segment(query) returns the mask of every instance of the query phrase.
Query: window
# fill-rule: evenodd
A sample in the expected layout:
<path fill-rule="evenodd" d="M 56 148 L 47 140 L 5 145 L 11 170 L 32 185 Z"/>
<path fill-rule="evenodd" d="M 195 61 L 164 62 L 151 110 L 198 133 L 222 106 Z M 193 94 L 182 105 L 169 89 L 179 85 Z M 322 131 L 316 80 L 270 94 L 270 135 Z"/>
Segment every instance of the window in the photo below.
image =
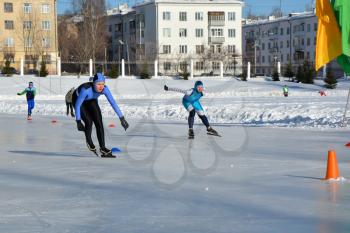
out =
<path fill-rule="evenodd" d="M 42 21 L 42 29 L 45 30 L 50 30 L 51 26 L 50 21 Z"/>
<path fill-rule="evenodd" d="M 179 48 L 179 53 L 182 54 L 186 54 L 187 52 L 187 45 L 180 45 Z"/>
<path fill-rule="evenodd" d="M 14 46 L 14 42 L 13 38 L 6 38 L 5 41 L 5 47 L 13 47 Z"/>
<path fill-rule="evenodd" d="M 27 38 L 29 37 L 25 38 L 24 42 L 24 46 L 28 48 L 28 47 L 32 47 L 32 38 Z"/>
<path fill-rule="evenodd" d="M 165 12 L 163 12 L 163 20 L 171 20 L 171 13 L 167 11 Z"/>
<path fill-rule="evenodd" d="M 236 51 L 235 45 L 228 45 L 228 53 L 232 54 L 236 52 L 235 49 Z"/>
<path fill-rule="evenodd" d="M 314 23 L 314 31 L 317 31 L 317 23 Z"/>
<path fill-rule="evenodd" d="M 23 24 L 23 29 L 25 29 L 30 30 L 32 27 L 32 22 L 30 21 L 24 21 Z"/>
<path fill-rule="evenodd" d="M 290 41 L 289 40 L 285 42 L 287 42 L 287 47 L 288 49 L 290 45 Z"/>
<path fill-rule="evenodd" d="M 163 37 L 170 38 L 171 36 L 171 28 L 163 28 Z"/>
<path fill-rule="evenodd" d="M 265 43 L 262 43 L 262 50 L 265 50 Z"/>
<path fill-rule="evenodd" d="M 203 12 L 196 12 L 195 15 L 195 20 L 198 21 L 203 21 Z"/>
<path fill-rule="evenodd" d="M 204 45 L 196 45 L 196 54 L 200 54 L 204 53 Z"/>
<path fill-rule="evenodd" d="M 170 54 L 171 52 L 171 45 L 163 45 L 163 53 L 166 54 Z"/>
<path fill-rule="evenodd" d="M 287 28 L 287 35 L 291 34 L 290 33 L 290 28 Z"/>
<path fill-rule="evenodd" d="M 188 66 L 187 62 L 180 62 L 180 70 L 184 71 L 188 70 L 187 67 Z"/>
<path fill-rule="evenodd" d="M 122 32 L 123 30 L 123 24 L 121 23 L 117 24 L 115 26 L 115 31 L 118 32 Z"/>
<path fill-rule="evenodd" d="M 215 70 L 219 70 L 220 68 L 220 62 L 212 62 L 212 69 Z"/>
<path fill-rule="evenodd" d="M 24 3 L 24 10 L 23 8 L 24 12 L 25 13 L 31 13 L 32 11 L 32 4 L 28 3 Z"/>
<path fill-rule="evenodd" d="M 179 20 L 182 21 L 187 21 L 187 12 L 180 12 L 179 15 Z"/>
<path fill-rule="evenodd" d="M 282 28 L 280 28 L 280 35 L 283 35 L 284 33 L 284 29 Z"/>
<path fill-rule="evenodd" d="M 4 6 L 4 12 L 11 13 L 9 12 L 13 12 L 13 3 L 6 3 L 5 1 Z"/>
<path fill-rule="evenodd" d="M 235 12 L 228 12 L 228 21 L 235 21 Z"/>
<path fill-rule="evenodd" d="M 164 70 L 168 70 L 167 71 L 171 70 L 171 62 L 164 62 L 163 64 Z"/>
<path fill-rule="evenodd" d="M 262 56 L 262 63 L 265 63 L 265 56 Z"/>
<path fill-rule="evenodd" d="M 283 48 L 283 41 L 280 41 L 280 48 Z"/>
<path fill-rule="evenodd" d="M 13 30 L 14 28 L 14 22 L 11 20 L 5 20 L 5 29 L 9 30 Z"/>
<path fill-rule="evenodd" d="M 183 28 L 180 28 L 179 31 L 179 37 L 187 37 L 187 29 Z"/>
<path fill-rule="evenodd" d="M 222 51 L 222 46 L 220 45 L 216 45 L 216 51 L 217 53 L 221 53 Z"/>
<path fill-rule="evenodd" d="M 307 38 L 307 46 L 310 46 L 310 38 Z"/>
<path fill-rule="evenodd" d="M 311 25 L 309 24 L 307 24 L 307 32 L 310 32 L 311 28 Z"/>
<path fill-rule="evenodd" d="M 41 7 L 41 13 L 47 13 L 45 14 L 50 13 L 50 5 L 48 4 L 42 4 Z"/>
<path fill-rule="evenodd" d="M 228 29 L 228 37 L 233 38 L 235 38 L 236 34 L 236 33 L 235 29 Z"/>
<path fill-rule="evenodd" d="M 42 47 L 45 48 L 50 48 L 51 46 L 51 42 L 50 38 L 43 38 L 42 43 Z"/>
<path fill-rule="evenodd" d="M 281 62 L 284 62 L 284 58 L 283 54 L 281 54 L 280 59 Z"/>
<path fill-rule="evenodd" d="M 196 62 L 195 65 L 195 69 L 198 70 L 204 70 L 204 62 Z"/>
<path fill-rule="evenodd" d="M 219 28 L 212 28 L 211 31 L 211 36 L 216 37 L 222 37 L 223 35 L 223 29 Z"/>
<path fill-rule="evenodd" d="M 196 29 L 196 37 L 203 37 L 203 29 Z"/>
<path fill-rule="evenodd" d="M 287 54 L 287 61 L 290 61 L 290 56 L 291 55 Z"/>
<path fill-rule="evenodd" d="M 135 20 L 131 20 L 130 22 L 129 20 L 129 26 L 130 30 L 135 30 L 136 28 L 136 24 Z"/>
<path fill-rule="evenodd" d="M 42 60 L 46 62 L 51 62 L 51 55 L 42 55 Z"/>

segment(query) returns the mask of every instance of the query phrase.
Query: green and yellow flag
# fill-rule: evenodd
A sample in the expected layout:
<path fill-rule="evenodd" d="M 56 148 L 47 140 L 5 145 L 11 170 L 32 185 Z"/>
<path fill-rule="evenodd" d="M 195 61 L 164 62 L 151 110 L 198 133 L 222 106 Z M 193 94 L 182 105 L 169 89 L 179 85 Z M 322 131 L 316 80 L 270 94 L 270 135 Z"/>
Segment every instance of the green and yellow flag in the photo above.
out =
<path fill-rule="evenodd" d="M 316 57 L 315 66 L 316 70 L 318 70 L 325 65 L 342 54 L 342 42 L 340 30 L 333 11 L 331 4 L 329 0 L 316 0 L 316 14 L 318 18 L 317 44 L 316 47 Z"/>
<path fill-rule="evenodd" d="M 350 54 L 350 1 L 348 0 L 332 0 L 331 2 L 334 12 L 337 21 L 340 28 L 342 41 L 342 55 L 340 55 L 337 59 L 337 60 L 339 64 L 343 69 L 346 74 L 350 74 L 350 62 L 349 58 Z"/>

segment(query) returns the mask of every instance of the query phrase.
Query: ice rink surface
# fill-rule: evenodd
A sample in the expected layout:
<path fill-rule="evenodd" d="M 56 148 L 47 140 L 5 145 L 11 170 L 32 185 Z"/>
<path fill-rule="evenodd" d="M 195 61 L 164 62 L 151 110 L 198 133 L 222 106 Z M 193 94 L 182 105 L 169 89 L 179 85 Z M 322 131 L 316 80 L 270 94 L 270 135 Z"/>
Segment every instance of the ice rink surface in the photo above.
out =
<path fill-rule="evenodd" d="M 322 180 L 325 175 L 328 149 L 336 149 L 341 177 L 350 178 L 350 150 L 343 145 L 350 140 L 349 130 L 253 127 L 231 124 L 213 125 L 224 136 L 220 138 L 206 135 L 204 127 L 197 124 L 195 130 L 196 137 L 192 142 L 187 139 L 186 121 L 154 121 L 130 120 L 131 129 L 124 133 L 117 120 L 104 119 L 107 147 L 121 147 L 123 152 L 115 159 L 100 159 L 87 150 L 82 133 L 77 131 L 74 120 L 67 117 L 35 116 L 33 122 L 27 122 L 24 115 L 14 115 L 0 114 L 0 232 L 12 233 L 33 232 L 68 232 L 77 233 L 116 232 L 171 233 L 175 232 L 198 233 L 244 232 L 255 233 L 301 233 L 338 233 L 350 231 L 350 181 L 330 182 Z M 112 123 L 116 124 L 115 129 L 107 126 Z M 58 123 L 51 123 L 54 118 Z"/>

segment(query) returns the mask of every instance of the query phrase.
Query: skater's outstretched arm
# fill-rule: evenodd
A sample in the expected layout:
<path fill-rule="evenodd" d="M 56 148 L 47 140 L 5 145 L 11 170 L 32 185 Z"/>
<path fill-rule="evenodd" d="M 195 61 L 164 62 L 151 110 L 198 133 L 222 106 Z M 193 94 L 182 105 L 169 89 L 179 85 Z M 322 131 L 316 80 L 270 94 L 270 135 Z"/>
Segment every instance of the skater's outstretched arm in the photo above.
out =
<path fill-rule="evenodd" d="M 184 90 L 179 88 L 174 88 L 168 87 L 166 84 L 164 87 L 164 90 L 168 91 L 172 91 L 182 93 L 186 95 L 190 95 L 192 93 L 192 89 L 188 90 Z"/>
<path fill-rule="evenodd" d="M 17 95 L 22 95 L 27 93 L 27 88 L 25 89 L 21 92 L 17 93 Z"/>
<path fill-rule="evenodd" d="M 103 92 L 107 99 L 118 116 L 121 122 L 122 127 L 123 127 L 126 131 L 129 126 L 129 125 L 125 119 L 122 112 L 121 111 L 115 100 L 112 95 L 108 87 L 106 85 L 103 90 Z"/>
<path fill-rule="evenodd" d="M 123 117 L 123 115 L 120 109 L 112 95 L 108 87 L 106 85 L 103 90 L 103 92 L 110 104 L 118 116 L 119 118 Z"/>

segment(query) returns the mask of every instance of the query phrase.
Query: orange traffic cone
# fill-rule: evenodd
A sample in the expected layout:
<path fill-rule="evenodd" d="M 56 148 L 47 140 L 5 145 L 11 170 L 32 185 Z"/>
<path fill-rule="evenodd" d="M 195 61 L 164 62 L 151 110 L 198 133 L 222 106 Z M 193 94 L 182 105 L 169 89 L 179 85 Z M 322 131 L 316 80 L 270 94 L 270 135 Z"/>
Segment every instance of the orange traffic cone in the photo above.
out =
<path fill-rule="evenodd" d="M 57 120 L 54 119 L 50 122 L 53 124 L 57 123 Z"/>
<path fill-rule="evenodd" d="M 110 124 L 109 125 L 110 128 L 114 128 L 116 126 L 112 123 Z"/>
<path fill-rule="evenodd" d="M 350 142 L 344 145 L 347 147 L 350 147 Z"/>
<path fill-rule="evenodd" d="M 328 153 L 328 157 L 327 168 L 325 180 L 331 179 L 335 179 L 339 178 L 339 174 L 338 165 L 336 157 L 336 152 L 333 150 L 329 150 Z"/>

